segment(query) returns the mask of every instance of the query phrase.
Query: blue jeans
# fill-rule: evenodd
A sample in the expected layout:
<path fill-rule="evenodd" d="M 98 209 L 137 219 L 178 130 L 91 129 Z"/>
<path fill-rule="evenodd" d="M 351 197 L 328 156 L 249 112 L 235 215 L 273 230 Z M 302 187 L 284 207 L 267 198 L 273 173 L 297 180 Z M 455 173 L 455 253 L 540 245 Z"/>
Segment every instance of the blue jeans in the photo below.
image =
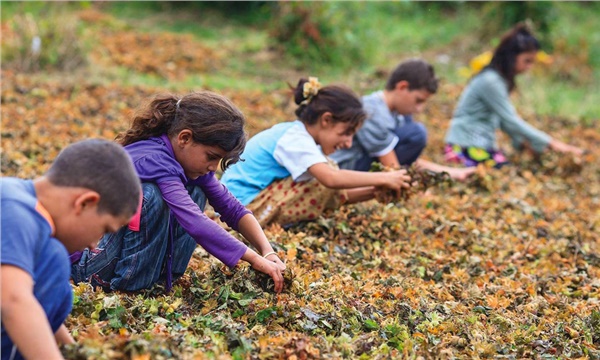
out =
<path fill-rule="evenodd" d="M 149 288 L 160 280 L 164 280 L 167 276 L 166 271 L 168 258 L 172 255 L 172 274 L 175 278 L 184 274 L 196 246 L 195 240 L 176 222 L 162 196 L 158 186 L 152 183 L 143 183 L 143 200 L 139 231 L 132 231 L 126 225 L 117 232 L 103 236 L 95 250 L 86 249 L 78 262 L 72 265 L 71 276 L 75 283 L 84 282 L 90 282 L 95 286 L 100 286 L 105 290 L 135 291 Z M 186 187 L 192 198 L 203 210 L 206 204 L 206 197 L 200 188 L 196 186 Z M 170 221 L 173 221 L 173 249 L 169 252 Z"/>
<path fill-rule="evenodd" d="M 398 126 L 392 131 L 398 136 L 399 140 L 394 150 L 401 165 L 409 165 L 416 161 L 426 146 L 427 140 L 427 131 L 424 125 L 420 123 L 412 121 L 412 117 L 406 116 L 406 123 L 401 126 Z M 342 163 L 339 164 L 340 168 L 359 171 L 369 171 L 372 162 L 380 160 L 378 158 L 372 157 L 367 154 L 363 154 L 363 156 L 355 161 L 350 161 L 346 164 Z"/>

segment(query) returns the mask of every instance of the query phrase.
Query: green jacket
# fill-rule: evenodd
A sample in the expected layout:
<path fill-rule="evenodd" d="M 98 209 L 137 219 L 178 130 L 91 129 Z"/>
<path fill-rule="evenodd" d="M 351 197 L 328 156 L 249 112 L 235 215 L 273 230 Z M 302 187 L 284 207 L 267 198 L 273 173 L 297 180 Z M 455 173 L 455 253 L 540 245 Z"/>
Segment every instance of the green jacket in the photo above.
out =
<path fill-rule="evenodd" d="M 459 145 L 463 147 L 471 146 L 486 149 L 498 149 L 495 131 L 499 128 L 511 137 L 514 147 L 519 147 L 526 140 L 536 152 L 542 152 L 548 145 L 551 140 L 549 135 L 533 127 L 518 116 L 514 107 L 510 101 L 507 83 L 496 70 L 486 69 L 474 77 L 463 92 L 460 98 L 445 139 L 446 143 Z"/>

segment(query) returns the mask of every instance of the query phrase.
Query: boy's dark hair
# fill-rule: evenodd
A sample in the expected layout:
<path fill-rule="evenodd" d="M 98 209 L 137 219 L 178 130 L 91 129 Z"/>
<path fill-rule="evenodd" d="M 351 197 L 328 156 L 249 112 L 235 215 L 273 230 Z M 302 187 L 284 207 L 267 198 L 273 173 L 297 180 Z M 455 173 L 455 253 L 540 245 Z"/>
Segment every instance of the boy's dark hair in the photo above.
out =
<path fill-rule="evenodd" d="M 425 90 L 432 94 L 437 92 L 439 80 L 435 76 L 434 67 L 426 61 L 419 59 L 410 59 L 399 64 L 388 78 L 385 89 L 388 90 L 393 90 L 399 81 L 407 81 L 409 85 L 409 90 Z"/>
<path fill-rule="evenodd" d="M 169 137 L 176 136 L 181 131 L 188 128 L 191 132 L 194 142 L 209 146 L 216 146 L 222 149 L 227 153 L 220 163 L 223 171 L 229 166 L 237 162 L 246 145 L 246 134 L 244 130 L 245 118 L 241 111 L 227 98 L 209 91 L 202 91 L 189 94 L 180 98 L 170 94 L 159 94 L 138 108 L 135 114 L 130 128 L 117 136 L 116 140 L 124 146 L 155 136 L 159 136 L 166 133 Z"/>
<path fill-rule="evenodd" d="M 100 196 L 98 207 L 98 213 L 107 213 L 113 216 L 119 216 L 123 215 L 130 216 L 135 214 L 139 203 L 141 190 L 140 181 L 129 156 L 123 148 L 114 142 L 100 139 L 89 139 L 72 144 L 63 149 L 56 158 L 46 174 L 49 181 L 56 186 L 73 187 L 81 187 L 97 192 Z"/>
<path fill-rule="evenodd" d="M 304 84 L 309 80 L 302 78 L 294 89 L 294 102 L 300 106 L 296 109 L 295 113 L 303 123 L 311 125 L 316 123 L 322 114 L 326 112 L 330 112 L 334 122 L 338 122 L 349 123 L 352 130 L 355 131 L 361 126 L 366 118 L 366 114 L 359 98 L 352 90 L 344 86 L 338 85 L 331 85 L 320 88 L 318 93 L 308 100 L 304 96 Z"/>
<path fill-rule="evenodd" d="M 495 50 L 491 62 L 486 68 L 492 68 L 499 72 L 502 77 L 508 82 L 509 91 L 513 91 L 516 86 L 515 81 L 515 70 L 516 56 L 522 53 L 541 50 L 540 44 L 529 29 L 525 23 L 519 23 L 506 33 L 503 36 L 499 44 Z"/>

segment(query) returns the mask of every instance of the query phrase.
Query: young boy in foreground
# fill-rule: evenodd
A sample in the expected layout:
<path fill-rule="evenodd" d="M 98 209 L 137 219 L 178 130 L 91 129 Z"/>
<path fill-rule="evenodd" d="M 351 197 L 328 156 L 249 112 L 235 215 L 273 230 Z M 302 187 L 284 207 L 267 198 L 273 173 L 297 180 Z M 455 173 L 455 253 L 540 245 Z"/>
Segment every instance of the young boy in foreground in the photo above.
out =
<path fill-rule="evenodd" d="M 79 142 L 66 147 L 58 156 L 46 174 L 34 181 L 7 177 L 0 179 L 1 225 L 1 359 L 62 359 L 57 343 L 73 343 L 73 339 L 63 323 L 72 309 L 72 289 L 69 282 L 70 272 L 69 253 L 93 246 L 104 233 L 115 231 L 128 222 L 136 210 L 140 199 L 140 183 L 130 159 L 122 147 L 109 141 L 94 139 Z"/>

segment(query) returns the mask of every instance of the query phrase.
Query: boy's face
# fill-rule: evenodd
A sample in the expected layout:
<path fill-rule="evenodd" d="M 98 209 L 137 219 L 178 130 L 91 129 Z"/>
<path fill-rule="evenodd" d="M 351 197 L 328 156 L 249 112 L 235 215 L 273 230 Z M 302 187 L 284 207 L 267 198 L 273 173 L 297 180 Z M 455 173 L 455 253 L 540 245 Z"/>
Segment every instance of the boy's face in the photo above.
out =
<path fill-rule="evenodd" d="M 407 81 L 400 81 L 397 85 L 393 92 L 392 110 L 394 110 L 402 115 L 416 114 L 422 112 L 428 99 L 432 94 L 428 91 L 424 89 L 420 89 L 410 90 Z"/>
<path fill-rule="evenodd" d="M 56 219 L 56 232 L 55 237 L 61 241 L 70 253 L 88 248 L 94 248 L 102 236 L 106 233 L 110 233 L 115 232 L 128 223 L 131 217 L 123 215 L 119 216 L 111 215 L 107 213 L 98 213 L 96 204 L 83 205 L 80 209 L 76 209 L 67 216 Z"/>

